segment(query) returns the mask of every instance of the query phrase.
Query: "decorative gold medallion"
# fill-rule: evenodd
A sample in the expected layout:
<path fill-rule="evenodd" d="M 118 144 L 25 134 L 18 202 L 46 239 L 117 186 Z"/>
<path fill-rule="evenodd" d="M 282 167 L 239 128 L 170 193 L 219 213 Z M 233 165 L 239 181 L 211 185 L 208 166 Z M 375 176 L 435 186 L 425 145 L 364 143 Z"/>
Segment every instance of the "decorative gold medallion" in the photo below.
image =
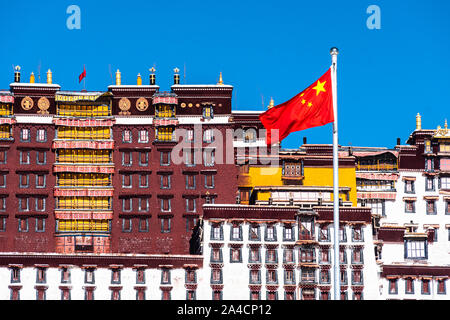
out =
<path fill-rule="evenodd" d="M 129 110 L 131 106 L 131 103 L 129 99 L 124 97 L 119 100 L 119 109 L 122 110 L 118 113 L 121 115 L 128 115 L 131 113 L 127 110 Z"/>
<path fill-rule="evenodd" d="M 38 105 L 37 103 L 39 110 L 38 109 L 37 113 L 42 114 L 46 114 L 50 113 L 48 111 L 50 104 L 49 100 L 45 97 L 41 97 L 38 101 Z"/>
<path fill-rule="evenodd" d="M 142 97 L 138 99 L 136 103 L 136 108 L 140 111 L 144 111 L 148 109 L 149 104 L 147 99 Z"/>
<path fill-rule="evenodd" d="M 200 104 L 198 103 L 195 105 L 198 109 L 200 106 Z"/>
<path fill-rule="evenodd" d="M 21 102 L 21 107 L 25 110 L 30 110 L 34 105 L 33 99 L 28 96 L 27 96 L 23 98 Z"/>
<path fill-rule="evenodd" d="M 186 107 L 186 103 L 181 103 L 181 107 L 184 108 Z"/>
<path fill-rule="evenodd" d="M 194 104 L 190 103 L 188 105 L 189 108 L 193 107 L 193 105 Z"/>

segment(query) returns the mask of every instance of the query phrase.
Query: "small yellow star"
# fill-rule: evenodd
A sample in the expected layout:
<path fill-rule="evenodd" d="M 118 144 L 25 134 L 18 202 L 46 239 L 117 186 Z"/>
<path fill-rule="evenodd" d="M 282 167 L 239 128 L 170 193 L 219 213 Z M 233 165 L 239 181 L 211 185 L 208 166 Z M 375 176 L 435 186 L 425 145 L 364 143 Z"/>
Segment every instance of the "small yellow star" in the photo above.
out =
<path fill-rule="evenodd" d="M 325 86 L 326 82 L 325 80 L 322 84 L 319 79 L 318 82 L 316 86 L 312 88 L 315 90 L 316 90 L 316 96 L 318 96 L 320 92 L 326 92 L 325 87 L 324 89 L 324 84 Z"/>
<path fill-rule="evenodd" d="M 303 104 L 307 103 L 305 102 L 307 101 L 303 99 L 301 102 Z"/>
<path fill-rule="evenodd" d="M 311 107 L 313 104 L 310 102 L 308 102 L 308 107 Z"/>

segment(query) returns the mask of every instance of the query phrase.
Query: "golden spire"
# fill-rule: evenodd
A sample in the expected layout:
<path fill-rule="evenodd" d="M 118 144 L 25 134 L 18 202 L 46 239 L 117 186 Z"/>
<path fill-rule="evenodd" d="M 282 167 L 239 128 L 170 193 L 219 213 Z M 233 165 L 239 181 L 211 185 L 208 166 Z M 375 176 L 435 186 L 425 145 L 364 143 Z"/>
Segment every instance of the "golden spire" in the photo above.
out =
<path fill-rule="evenodd" d="M 142 79 L 140 73 L 138 73 L 137 78 L 137 85 L 142 85 Z"/>
<path fill-rule="evenodd" d="M 35 83 L 35 76 L 33 72 L 30 74 L 30 83 Z"/>
<path fill-rule="evenodd" d="M 116 85 L 119 85 L 117 86 L 121 85 L 121 71 L 120 73 L 119 69 L 117 69 L 116 74 Z"/>
<path fill-rule="evenodd" d="M 447 120 L 446 118 L 445 121 L 444 128 L 447 129 L 448 129 Z"/>
<path fill-rule="evenodd" d="M 266 108 L 270 109 L 274 107 L 274 101 L 272 97 L 269 104 L 270 105 Z"/>
<path fill-rule="evenodd" d="M 221 73 L 220 71 L 219 80 L 217 84 L 219 85 L 223 85 L 222 71 Z"/>
<path fill-rule="evenodd" d="M 422 129 L 421 124 L 421 117 L 419 113 L 416 116 L 416 130 L 420 130 Z"/>
<path fill-rule="evenodd" d="M 52 71 L 49 69 L 48 68 L 47 75 L 47 84 L 52 84 Z"/>

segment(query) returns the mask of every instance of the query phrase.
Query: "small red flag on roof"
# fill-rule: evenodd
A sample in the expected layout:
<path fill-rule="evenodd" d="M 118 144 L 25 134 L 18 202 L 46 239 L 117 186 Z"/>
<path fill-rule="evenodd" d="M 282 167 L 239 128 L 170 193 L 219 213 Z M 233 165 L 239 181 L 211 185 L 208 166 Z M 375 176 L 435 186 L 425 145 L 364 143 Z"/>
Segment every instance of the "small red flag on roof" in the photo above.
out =
<path fill-rule="evenodd" d="M 83 71 L 79 76 L 79 82 L 81 82 L 86 76 L 86 70 L 84 65 L 84 69 Z"/>

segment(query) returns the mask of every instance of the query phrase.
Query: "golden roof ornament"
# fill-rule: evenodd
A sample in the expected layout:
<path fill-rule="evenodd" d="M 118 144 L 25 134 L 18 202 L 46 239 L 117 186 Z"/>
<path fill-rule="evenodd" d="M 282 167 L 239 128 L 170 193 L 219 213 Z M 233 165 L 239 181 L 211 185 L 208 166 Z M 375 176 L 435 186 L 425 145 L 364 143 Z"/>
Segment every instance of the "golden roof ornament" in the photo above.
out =
<path fill-rule="evenodd" d="M 219 80 L 217 84 L 219 85 L 223 85 L 223 83 L 222 72 L 220 72 L 219 76 Z"/>
<path fill-rule="evenodd" d="M 422 129 L 421 124 L 421 117 L 419 113 L 416 116 L 416 130 L 420 130 Z"/>
<path fill-rule="evenodd" d="M 272 97 L 270 101 L 270 102 L 267 108 L 270 109 L 274 107 L 274 101 Z"/>
<path fill-rule="evenodd" d="M 47 84 L 52 84 L 52 71 L 49 69 L 48 68 L 47 75 Z"/>
<path fill-rule="evenodd" d="M 444 128 L 441 128 L 440 124 L 439 126 L 438 124 L 435 134 L 432 136 L 435 138 L 450 138 L 450 131 L 448 128 L 447 119 L 445 119 Z"/>
<path fill-rule="evenodd" d="M 117 69 L 116 74 L 116 85 L 119 85 L 117 86 L 121 85 L 121 73 L 119 69 Z"/>
<path fill-rule="evenodd" d="M 137 78 L 137 85 L 142 85 L 142 79 L 140 73 L 138 73 Z"/>
<path fill-rule="evenodd" d="M 35 76 L 33 72 L 31 72 L 30 77 L 30 83 L 35 83 Z"/>

